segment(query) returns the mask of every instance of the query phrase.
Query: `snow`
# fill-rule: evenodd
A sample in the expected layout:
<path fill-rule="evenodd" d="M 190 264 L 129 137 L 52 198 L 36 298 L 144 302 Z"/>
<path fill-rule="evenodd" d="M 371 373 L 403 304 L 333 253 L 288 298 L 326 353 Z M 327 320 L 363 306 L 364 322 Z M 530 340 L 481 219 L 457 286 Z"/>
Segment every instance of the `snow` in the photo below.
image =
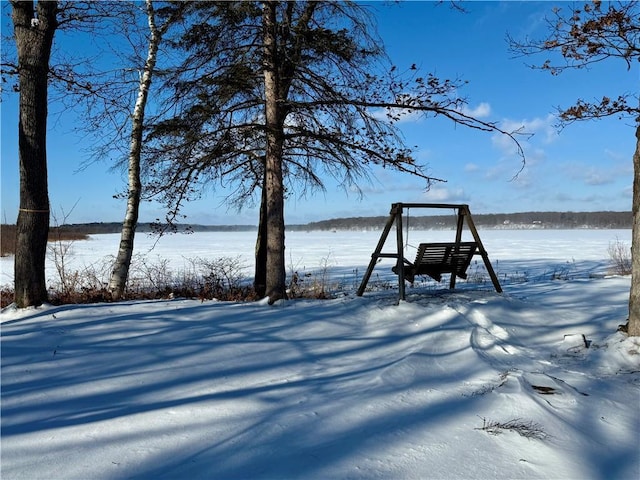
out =
<path fill-rule="evenodd" d="M 49 306 L 19 310 L 9 306 L 0 314 L 2 339 L 1 470 L 2 479 L 274 479 L 521 478 L 640 479 L 640 341 L 615 331 L 626 319 L 630 278 L 608 275 L 607 245 L 618 238 L 628 241 L 630 231 L 491 231 L 479 232 L 506 291 L 498 295 L 489 283 L 459 282 L 455 291 L 424 282 L 407 290 L 407 300 L 398 304 L 395 289 L 375 289 L 358 298 L 354 294 L 380 232 L 341 233 L 293 232 L 286 236 L 291 268 L 313 270 L 328 268 L 332 285 L 341 285 L 342 295 L 330 300 L 293 300 L 269 306 L 264 302 L 242 303 L 180 299 L 106 304 Z M 214 233 L 163 239 L 151 254 L 171 258 L 173 263 L 187 257 L 245 254 L 249 270 L 254 233 Z M 106 235 L 74 244 L 75 257 L 88 261 L 115 251 L 117 236 Z M 410 242 L 450 240 L 452 232 L 410 232 Z M 381 264 L 373 271 L 394 285 L 389 265 Z M 13 275 L 3 262 L 3 277 Z"/>

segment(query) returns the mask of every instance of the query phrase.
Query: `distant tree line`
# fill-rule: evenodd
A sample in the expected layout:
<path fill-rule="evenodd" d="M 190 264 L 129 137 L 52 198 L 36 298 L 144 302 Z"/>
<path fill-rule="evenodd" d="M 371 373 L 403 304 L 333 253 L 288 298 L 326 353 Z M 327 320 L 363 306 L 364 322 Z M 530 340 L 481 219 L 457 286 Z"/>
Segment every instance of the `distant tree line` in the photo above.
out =
<path fill-rule="evenodd" d="M 474 214 L 473 219 L 476 226 L 481 229 L 513 229 L 530 228 L 563 229 L 589 228 L 596 229 L 626 229 L 632 226 L 632 212 L 599 211 L 601 212 L 530 212 L 516 213 Z M 377 216 L 375 217 L 357 217 L 332 219 L 295 226 L 298 230 L 376 230 L 382 229 L 388 220 L 388 216 Z M 457 215 L 419 216 L 410 215 L 404 219 L 405 227 L 416 230 L 456 229 Z"/>
<path fill-rule="evenodd" d="M 479 229 L 534 229 L 538 228 L 549 229 L 578 229 L 582 228 L 599 229 L 629 229 L 632 225 L 632 212 L 600 211 L 598 212 L 536 212 L 481 214 L 473 214 L 473 221 Z M 303 224 L 293 224 L 288 227 L 293 231 L 324 231 L 339 230 L 346 231 L 381 230 L 388 220 L 388 216 L 336 218 Z M 51 233 L 57 236 L 62 235 L 66 238 L 81 239 L 87 235 L 106 234 L 116 234 L 121 232 L 122 224 L 117 222 L 91 222 L 93 223 L 65 224 L 54 228 Z M 456 225 L 456 214 L 432 216 L 409 216 L 404 219 L 404 226 L 414 230 L 439 230 L 454 229 Z M 177 231 L 181 233 L 210 232 L 256 232 L 258 225 L 179 225 Z M 15 225 L 2 224 L 0 230 L 3 241 L 14 237 Z M 139 233 L 154 233 L 157 227 L 152 223 L 139 223 L 137 229 Z"/>
<path fill-rule="evenodd" d="M 16 251 L 16 225 L 2 224 L 0 227 L 0 257 L 4 257 L 10 255 L 14 255 Z M 88 239 L 89 232 L 76 231 L 53 226 L 49 229 L 47 242 L 84 240 Z"/>
<path fill-rule="evenodd" d="M 59 231 L 66 234 L 78 233 L 86 235 L 105 234 L 117 234 L 121 233 L 122 227 L 122 223 L 116 222 L 90 222 L 92 223 L 65 224 L 58 227 Z M 251 225 L 176 225 L 176 231 L 181 233 L 208 232 L 212 231 L 219 232 L 250 231 L 257 231 L 257 226 Z M 157 233 L 157 224 L 153 223 L 139 223 L 137 227 L 136 231 L 142 233 Z M 2 225 L 3 234 L 6 225 Z"/>

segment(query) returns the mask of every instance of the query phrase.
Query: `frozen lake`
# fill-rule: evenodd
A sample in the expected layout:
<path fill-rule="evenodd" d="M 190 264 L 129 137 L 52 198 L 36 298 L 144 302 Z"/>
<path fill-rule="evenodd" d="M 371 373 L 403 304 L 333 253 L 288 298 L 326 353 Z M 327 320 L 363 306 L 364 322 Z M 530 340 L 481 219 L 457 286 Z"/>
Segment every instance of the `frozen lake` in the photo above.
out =
<path fill-rule="evenodd" d="M 562 275 L 574 278 L 605 275 L 610 272 L 609 245 L 616 242 L 631 246 L 631 230 L 487 230 L 478 232 L 501 282 L 534 280 L 555 275 Z M 311 274 L 323 271 L 346 284 L 352 284 L 362 277 L 380 237 L 382 231 L 314 231 L 306 232 L 292 231 L 286 233 L 286 266 L 288 275 L 294 272 Z M 211 260 L 226 257 L 237 258 L 245 268 L 247 277 L 252 277 L 256 232 L 207 232 L 188 234 L 174 234 L 159 238 L 146 234 L 137 234 L 135 252 L 138 259 L 148 263 L 160 263 L 162 258 L 173 271 L 189 268 L 193 259 L 202 258 Z M 73 242 L 66 258 L 69 268 L 83 270 L 87 268 L 102 269 L 116 253 L 120 234 L 92 235 L 89 240 Z M 424 242 L 445 242 L 454 241 L 455 231 L 404 231 L 405 258 L 413 261 L 417 245 Z M 13 257 L 5 257 L 0 260 L 0 284 L 7 284 L 13 282 Z M 390 271 L 394 260 L 383 259 L 373 272 L 375 277 L 388 279 L 396 278 Z M 50 283 L 56 280 L 56 269 L 50 251 L 47 263 L 47 276 Z M 382 252 L 395 252 L 395 228 L 389 236 Z M 470 273 L 482 268 L 482 261 L 478 255 L 470 268 Z M 462 240 L 472 239 L 470 233 L 466 230 Z"/>

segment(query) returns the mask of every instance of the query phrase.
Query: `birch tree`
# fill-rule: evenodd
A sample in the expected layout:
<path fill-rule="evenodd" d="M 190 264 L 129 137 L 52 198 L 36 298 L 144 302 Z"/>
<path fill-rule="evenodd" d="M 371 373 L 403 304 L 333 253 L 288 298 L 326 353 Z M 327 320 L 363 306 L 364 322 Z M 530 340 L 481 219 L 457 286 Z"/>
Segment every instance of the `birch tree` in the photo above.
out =
<path fill-rule="evenodd" d="M 113 299 L 118 299 L 123 295 L 128 277 L 134 246 L 135 233 L 137 225 L 142 192 L 141 171 L 141 156 L 145 118 L 145 110 L 157 61 L 158 50 L 163 36 L 175 18 L 175 14 L 166 19 L 159 27 L 157 26 L 153 0 L 145 0 L 145 9 L 149 30 L 149 35 L 147 55 L 145 63 L 140 73 L 140 78 L 136 100 L 131 117 L 131 131 L 129 143 L 128 166 L 128 188 L 126 210 L 121 233 L 121 237 L 118 251 L 109 284 L 109 290 Z"/>

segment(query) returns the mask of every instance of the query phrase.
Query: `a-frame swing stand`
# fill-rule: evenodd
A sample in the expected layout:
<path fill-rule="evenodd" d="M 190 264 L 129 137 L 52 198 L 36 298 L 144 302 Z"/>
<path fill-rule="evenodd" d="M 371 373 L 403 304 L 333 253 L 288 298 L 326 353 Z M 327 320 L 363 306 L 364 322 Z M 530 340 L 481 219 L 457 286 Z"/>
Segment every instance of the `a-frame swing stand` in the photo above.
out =
<path fill-rule="evenodd" d="M 399 300 L 405 300 L 405 281 L 413 282 L 416 275 L 428 275 L 437 281 L 441 280 L 442 274 L 450 274 L 450 289 L 455 288 L 456 277 L 466 278 L 466 272 L 474 255 L 481 255 L 487 271 L 497 292 L 501 293 L 502 289 L 474 224 L 468 205 L 464 204 L 393 203 L 390 215 L 356 295 L 362 296 L 376 264 L 380 258 L 396 258 L 396 265 L 392 270 L 398 275 L 399 287 Z M 403 256 L 404 247 L 402 215 L 405 208 L 456 209 L 458 214 L 455 242 L 449 243 L 423 243 L 419 245 L 415 261 L 412 263 Z M 396 227 L 397 253 L 383 253 L 382 249 L 395 222 Z M 474 240 L 473 242 L 461 242 L 465 220 Z"/>

